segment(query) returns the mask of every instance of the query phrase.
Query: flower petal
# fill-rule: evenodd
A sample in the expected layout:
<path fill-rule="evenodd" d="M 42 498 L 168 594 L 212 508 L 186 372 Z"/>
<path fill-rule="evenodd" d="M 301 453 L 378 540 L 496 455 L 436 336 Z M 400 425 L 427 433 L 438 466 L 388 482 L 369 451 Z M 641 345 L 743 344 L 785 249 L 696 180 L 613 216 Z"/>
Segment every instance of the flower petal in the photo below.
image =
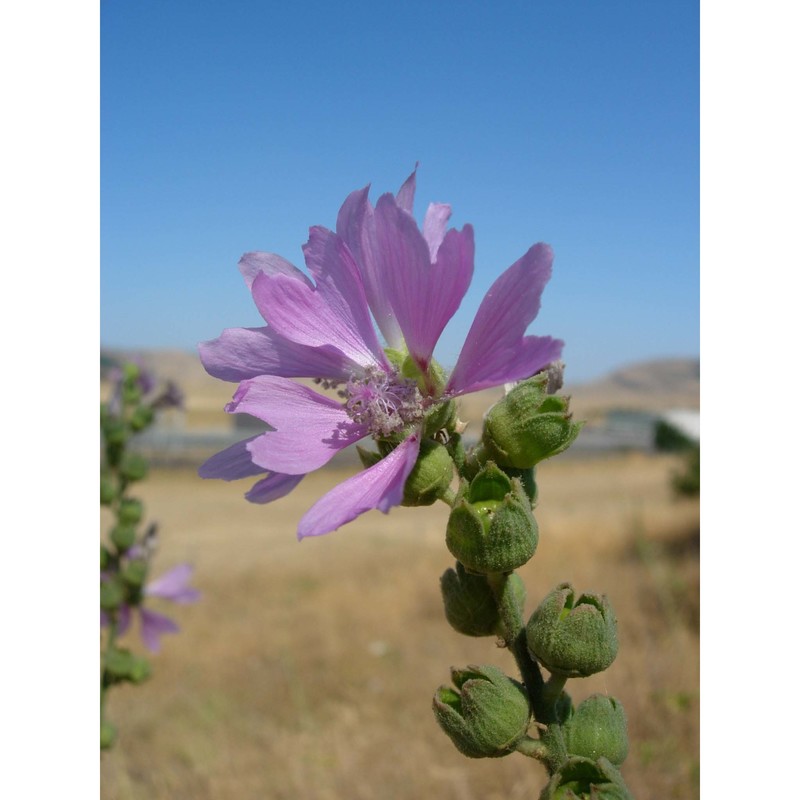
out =
<path fill-rule="evenodd" d="M 303 517 L 298 525 L 298 538 L 321 535 L 335 530 L 365 512 L 376 508 L 386 514 L 389 509 L 402 501 L 405 482 L 414 466 L 419 452 L 419 433 L 414 433 L 386 457 L 372 466 L 341 483 L 315 503 Z"/>
<path fill-rule="evenodd" d="M 253 462 L 267 470 L 290 475 L 306 474 L 324 465 L 340 450 L 361 439 L 367 434 L 367 428 L 352 421 L 341 404 L 291 380 L 272 376 L 260 376 L 243 382 L 226 408 L 229 413 L 248 413 L 268 423 L 274 430 L 258 436 L 247 444 Z"/>
<path fill-rule="evenodd" d="M 170 618 L 140 606 L 140 634 L 145 647 L 153 653 L 157 653 L 160 649 L 160 636 L 166 633 L 176 633 L 180 630 L 177 624 Z"/>
<path fill-rule="evenodd" d="M 423 236 L 428 244 L 430 252 L 431 262 L 436 260 L 438 250 L 444 238 L 447 224 L 452 213 L 451 206 L 447 204 L 431 203 L 428 208 L 423 223 Z"/>
<path fill-rule="evenodd" d="M 540 243 L 532 247 L 494 282 L 481 303 L 449 381 L 446 392 L 457 395 L 475 391 L 530 376 L 560 356 L 563 342 L 547 337 L 524 337 L 525 331 L 539 311 L 542 292 L 551 275 L 553 255 L 549 245 Z"/>
<path fill-rule="evenodd" d="M 198 471 L 200 477 L 208 479 L 215 478 L 230 481 L 265 473 L 264 468 L 254 464 L 247 446 L 255 437 L 250 438 L 239 442 L 215 454 L 202 464 Z"/>
<path fill-rule="evenodd" d="M 388 366 L 371 322 L 369 309 L 358 269 L 344 241 L 334 233 L 321 228 L 311 228 L 309 241 L 304 248 L 308 266 L 317 279 L 316 288 L 298 279 L 282 274 L 269 275 L 263 272 L 256 277 L 252 286 L 253 297 L 259 310 L 275 332 L 292 342 L 314 348 L 334 347 L 356 367 L 378 366 L 386 371 Z"/>
<path fill-rule="evenodd" d="M 290 493 L 306 475 L 288 475 L 277 473 L 272 473 L 255 483 L 244 496 L 248 501 L 259 504 L 265 504 L 281 498 Z"/>
<path fill-rule="evenodd" d="M 457 309 L 471 280 L 473 268 L 474 245 L 471 226 L 465 225 L 461 232 L 453 230 L 448 232 L 438 250 L 436 263 L 431 264 L 429 246 L 418 229 L 413 218 L 398 207 L 390 194 L 380 197 L 375 210 L 376 236 L 381 256 L 381 270 L 386 289 L 410 353 L 422 371 L 426 371 L 436 343 L 443 329 Z"/>
<path fill-rule="evenodd" d="M 420 162 L 416 163 L 414 170 L 402 185 L 398 191 L 396 197 L 396 202 L 398 207 L 409 214 L 413 215 L 413 208 L 416 186 L 416 172 Z"/>
<path fill-rule="evenodd" d="M 194 567 L 186 563 L 178 565 L 145 586 L 144 594 L 151 596 L 157 596 L 178 603 L 188 603 L 195 602 L 200 596 L 200 592 L 189 586 Z"/>
<path fill-rule="evenodd" d="M 279 255 L 263 252 L 250 252 L 244 254 L 239 262 L 238 267 L 248 287 L 251 288 L 256 277 L 262 272 L 270 275 L 281 274 L 304 281 L 310 287 L 311 283 L 301 270 Z"/>
<path fill-rule="evenodd" d="M 377 324 L 389 346 L 399 350 L 402 346 L 402 334 L 381 281 L 378 261 L 376 255 L 374 211 L 368 199 L 369 185 L 363 189 L 353 192 L 348 196 L 340 209 L 337 219 L 336 232 L 345 241 L 355 260 L 361 275 L 368 303 Z"/>
<path fill-rule="evenodd" d="M 264 374 L 270 374 L 286 377 L 317 377 L 333 379 L 346 379 L 352 370 L 352 362 L 332 347 L 310 347 L 287 340 L 268 327 L 254 328 L 233 328 L 224 330 L 219 338 L 198 344 L 202 364 L 210 375 L 219 379 L 236 382 Z"/>

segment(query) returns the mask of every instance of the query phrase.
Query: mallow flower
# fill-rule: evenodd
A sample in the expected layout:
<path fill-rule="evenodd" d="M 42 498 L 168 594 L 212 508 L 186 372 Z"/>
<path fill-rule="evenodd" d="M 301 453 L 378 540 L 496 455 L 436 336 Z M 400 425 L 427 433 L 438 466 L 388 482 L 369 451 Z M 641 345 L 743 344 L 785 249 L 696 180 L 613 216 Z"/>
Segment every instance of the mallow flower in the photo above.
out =
<path fill-rule="evenodd" d="M 134 613 L 138 614 L 140 635 L 143 643 L 147 649 L 154 653 L 160 650 L 160 638 L 163 634 L 179 632 L 179 627 L 171 618 L 146 608 L 141 603 L 134 606 L 124 603 L 117 610 L 117 632 L 121 637 L 130 627 Z M 157 597 L 181 604 L 196 602 L 200 596 L 199 591 L 189 586 L 193 568 L 188 564 L 179 564 L 156 579 L 146 584 L 142 592 L 145 597 Z M 109 622 L 108 614 L 101 612 L 101 626 L 106 627 Z"/>
<path fill-rule="evenodd" d="M 271 430 L 235 444 L 212 457 L 199 469 L 201 477 L 230 480 L 262 475 L 244 496 L 254 503 L 266 503 L 286 495 L 309 473 L 325 465 L 340 450 L 369 436 L 376 440 L 381 458 L 319 499 L 299 521 L 298 538 L 329 533 L 370 509 L 387 510 L 403 501 L 404 485 L 416 462 L 423 438 L 433 436 L 424 423 L 438 408 L 464 394 L 526 378 L 560 358 L 563 341 L 524 334 L 540 308 L 541 294 L 551 274 L 553 254 L 548 244 L 535 244 L 496 280 L 481 303 L 452 372 L 447 376 L 433 357 L 435 344 L 465 295 L 473 274 L 474 246 L 472 226 L 448 230 L 451 208 L 448 204 L 430 203 L 420 230 L 412 214 L 416 182 L 416 169 L 396 194 L 381 195 L 374 207 L 368 199 L 369 186 L 349 194 L 339 211 L 335 231 L 313 226 L 303 252 L 310 277 L 278 255 L 254 251 L 243 256 L 238 265 L 266 326 L 225 329 L 218 338 L 199 344 L 200 358 L 209 375 L 240 384 L 226 410 L 230 413 L 247 413 L 267 423 Z M 337 398 L 316 391 L 296 378 L 312 378 L 325 389 L 337 389 Z"/>

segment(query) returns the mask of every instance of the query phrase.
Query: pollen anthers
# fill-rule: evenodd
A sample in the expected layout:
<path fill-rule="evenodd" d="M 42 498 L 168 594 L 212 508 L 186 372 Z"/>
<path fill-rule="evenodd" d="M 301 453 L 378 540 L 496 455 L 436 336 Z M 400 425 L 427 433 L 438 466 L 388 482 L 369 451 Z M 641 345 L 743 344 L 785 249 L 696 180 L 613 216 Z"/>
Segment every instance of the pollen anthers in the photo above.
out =
<path fill-rule="evenodd" d="M 416 382 L 394 373 L 387 373 L 375 367 L 367 367 L 362 375 L 354 376 L 349 379 L 344 390 L 338 393 L 345 399 L 345 408 L 349 417 L 355 422 L 366 425 L 374 436 L 386 437 L 399 432 L 408 425 L 416 424 L 423 418 L 424 408 L 423 399 Z"/>

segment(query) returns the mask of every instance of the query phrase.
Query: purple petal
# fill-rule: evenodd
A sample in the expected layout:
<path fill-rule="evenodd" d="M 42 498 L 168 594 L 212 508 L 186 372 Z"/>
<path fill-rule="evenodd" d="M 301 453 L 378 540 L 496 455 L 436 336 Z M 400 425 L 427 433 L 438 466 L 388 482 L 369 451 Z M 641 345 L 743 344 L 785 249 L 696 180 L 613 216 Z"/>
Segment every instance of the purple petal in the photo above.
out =
<path fill-rule="evenodd" d="M 153 653 L 157 653 L 160 649 L 160 636 L 167 633 L 176 633 L 180 630 L 177 624 L 171 619 L 165 616 L 141 607 L 140 610 L 140 634 L 145 647 Z"/>
<path fill-rule="evenodd" d="M 265 469 L 253 463 L 250 452 L 246 447 L 257 437 L 252 437 L 235 444 L 209 458 L 198 470 L 199 476 L 206 479 L 215 478 L 230 481 L 264 473 Z"/>
<path fill-rule="evenodd" d="M 416 186 L 416 172 L 420 162 L 417 162 L 413 171 L 403 184 L 397 193 L 396 200 L 398 207 L 409 214 L 413 215 L 413 208 Z"/>
<path fill-rule="evenodd" d="M 310 286 L 310 281 L 301 271 L 287 260 L 276 254 L 261 252 L 250 252 L 243 255 L 238 264 L 239 269 L 248 287 L 251 288 L 256 277 L 262 272 L 269 275 L 282 274 L 301 280 Z"/>
<path fill-rule="evenodd" d="M 117 634 L 121 636 L 126 633 L 126 632 L 130 626 L 131 620 L 131 613 L 130 606 L 124 604 L 119 607 L 117 614 Z"/>
<path fill-rule="evenodd" d="M 436 262 L 431 264 L 429 247 L 412 218 L 397 206 L 390 194 L 379 198 L 375 213 L 377 239 L 380 249 L 385 284 L 409 351 L 423 372 L 427 370 L 436 343 L 442 331 L 459 306 L 471 279 L 473 268 L 474 246 L 471 226 L 466 225 L 461 232 L 450 230 L 439 247 Z"/>
<path fill-rule="evenodd" d="M 188 564 L 180 564 L 145 586 L 144 594 L 151 596 L 157 596 L 178 603 L 188 603 L 195 602 L 200 596 L 200 592 L 188 585 L 194 568 Z"/>
<path fill-rule="evenodd" d="M 340 209 L 337 219 L 336 232 L 344 240 L 352 254 L 360 271 L 368 303 L 377 324 L 389 346 L 398 349 L 402 347 L 402 335 L 382 283 L 376 251 L 374 211 L 368 199 L 369 185 L 363 189 L 353 192 L 348 196 Z"/>
<path fill-rule="evenodd" d="M 321 535 L 330 532 L 351 521 L 364 512 L 375 509 L 388 513 L 389 509 L 402 501 L 405 482 L 414 466 L 419 452 L 419 434 L 415 433 L 403 442 L 385 458 L 374 465 L 341 483 L 315 503 L 303 517 L 298 525 L 298 538 Z"/>
<path fill-rule="evenodd" d="M 547 337 L 524 337 L 525 331 L 539 311 L 542 292 L 551 275 L 553 255 L 550 246 L 539 243 L 530 249 L 495 281 L 481 303 L 449 381 L 446 392 L 457 395 L 475 391 L 530 376 L 560 357 L 563 342 Z"/>
<path fill-rule="evenodd" d="M 227 329 L 216 339 L 200 343 L 199 348 L 200 357 L 206 371 L 215 378 L 236 382 L 264 374 L 270 374 L 286 377 L 318 377 L 334 379 L 346 379 L 352 369 L 350 361 L 337 350 L 331 347 L 308 347 L 283 338 L 268 327 L 255 328 L 237 328 Z"/>
<path fill-rule="evenodd" d="M 429 247 L 431 262 L 436 260 L 438 250 L 444 238 L 447 224 L 452 213 L 451 208 L 448 204 L 430 203 L 423 222 L 423 235 Z"/>
<path fill-rule="evenodd" d="M 245 496 L 248 501 L 259 504 L 265 504 L 281 498 L 290 493 L 306 475 L 288 475 L 277 473 L 272 473 L 265 478 L 255 483 Z"/>
<path fill-rule="evenodd" d="M 363 438 L 367 432 L 367 428 L 352 421 L 341 404 L 291 380 L 270 376 L 260 376 L 251 380 L 242 382 L 226 410 L 232 413 L 248 413 L 266 422 L 275 429 L 252 440 L 247 446 L 253 461 L 268 470 L 289 475 L 306 474 L 327 463 L 338 451 Z"/>
<path fill-rule="evenodd" d="M 357 368 L 373 365 L 387 370 L 388 366 L 371 322 L 369 309 L 358 269 L 344 241 L 333 233 L 320 228 L 312 228 L 309 241 L 305 247 L 306 261 L 317 279 L 317 287 L 313 288 L 304 282 L 282 274 L 272 275 L 262 273 L 255 278 L 252 288 L 253 297 L 261 313 L 277 334 L 293 342 L 313 348 L 335 347 Z"/>

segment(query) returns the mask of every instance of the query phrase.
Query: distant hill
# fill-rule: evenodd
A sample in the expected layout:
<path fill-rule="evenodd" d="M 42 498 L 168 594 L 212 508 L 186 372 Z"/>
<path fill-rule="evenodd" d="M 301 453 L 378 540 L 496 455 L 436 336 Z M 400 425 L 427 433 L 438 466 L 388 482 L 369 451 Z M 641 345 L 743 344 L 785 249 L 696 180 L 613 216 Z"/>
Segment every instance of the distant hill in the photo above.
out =
<path fill-rule="evenodd" d="M 567 382 L 563 391 L 572 395 L 572 407 L 576 415 L 591 419 L 601 415 L 611 409 L 623 409 L 647 411 L 662 411 L 675 408 L 700 409 L 700 359 L 677 358 L 652 360 L 625 366 L 599 379 L 584 383 L 571 385 Z"/>

